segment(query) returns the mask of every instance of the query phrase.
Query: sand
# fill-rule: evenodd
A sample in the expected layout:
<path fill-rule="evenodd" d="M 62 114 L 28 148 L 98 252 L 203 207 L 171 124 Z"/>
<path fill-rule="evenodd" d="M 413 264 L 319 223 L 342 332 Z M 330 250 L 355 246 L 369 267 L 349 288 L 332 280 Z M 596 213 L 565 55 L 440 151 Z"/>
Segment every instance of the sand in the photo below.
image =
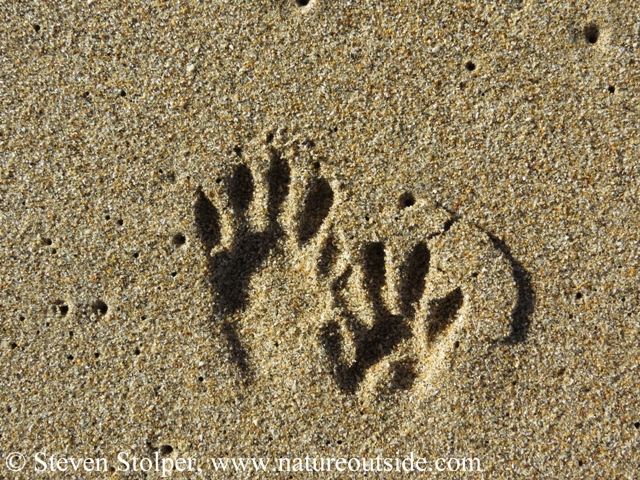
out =
<path fill-rule="evenodd" d="M 0 6 L 0 239 L 0 478 L 339 478 L 467 477 L 472 478 L 636 478 L 640 462 L 638 275 L 639 19 L 637 2 L 539 2 L 527 0 L 490 3 L 280 1 L 276 2 L 6 2 Z M 211 458 L 262 457 L 270 460 L 266 472 L 215 471 Z M 329 471 L 310 473 L 307 458 L 333 458 Z M 382 459 L 372 473 L 356 467 L 353 459 Z M 134 471 L 132 457 L 152 459 Z"/>

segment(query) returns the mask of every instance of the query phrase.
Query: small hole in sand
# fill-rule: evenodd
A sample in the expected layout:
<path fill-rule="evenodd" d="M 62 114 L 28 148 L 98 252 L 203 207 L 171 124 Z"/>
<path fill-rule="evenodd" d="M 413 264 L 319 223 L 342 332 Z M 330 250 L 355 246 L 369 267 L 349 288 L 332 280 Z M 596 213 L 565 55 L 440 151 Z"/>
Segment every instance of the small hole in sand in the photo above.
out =
<path fill-rule="evenodd" d="M 610 86 L 608 87 L 608 91 L 610 94 L 614 94 L 615 92 L 615 86 Z"/>
<path fill-rule="evenodd" d="M 634 425 L 636 429 L 640 429 L 640 422 L 635 422 Z"/>
<path fill-rule="evenodd" d="M 72 332 L 71 330 L 69 333 L 70 338 L 72 338 L 74 334 L 73 330 Z"/>
<path fill-rule="evenodd" d="M 239 146 L 235 146 L 233 150 L 236 156 L 241 157 L 242 155 L 242 148 Z"/>
<path fill-rule="evenodd" d="M 120 226 L 124 225 L 123 224 L 123 220 L 122 219 L 118 219 L 116 223 Z"/>
<path fill-rule="evenodd" d="M 313 167 L 313 168 L 317 170 L 320 169 L 320 162 L 314 162 Z"/>
<path fill-rule="evenodd" d="M 400 197 L 400 208 L 406 208 L 410 207 L 414 205 L 416 201 L 414 196 L 409 192 L 404 192 Z"/>
<path fill-rule="evenodd" d="M 204 380 L 205 379 L 201 376 L 199 376 L 198 379 L 199 382 L 203 382 Z"/>
<path fill-rule="evenodd" d="M 33 27 L 36 33 L 39 32 L 41 28 L 40 25 L 36 24 L 34 24 Z"/>
<path fill-rule="evenodd" d="M 177 273 L 178 272 L 171 272 L 171 276 L 174 277 L 176 277 Z"/>
<path fill-rule="evenodd" d="M 172 244 L 177 246 L 181 246 L 182 245 L 186 242 L 186 237 L 181 233 L 177 233 L 179 234 L 175 234 L 172 239 Z"/>
<path fill-rule="evenodd" d="M 591 44 L 595 44 L 599 38 L 599 28 L 594 22 L 584 27 L 584 36 L 586 41 Z"/>
<path fill-rule="evenodd" d="M 141 352 L 139 348 L 136 348 L 134 351 L 134 355 L 140 355 Z"/>
<path fill-rule="evenodd" d="M 582 292 L 578 292 L 575 294 L 575 298 L 578 300 L 582 298 L 583 296 Z"/>
<path fill-rule="evenodd" d="M 274 138 L 274 134 L 272 133 L 268 133 L 265 139 L 267 144 L 271 143 L 272 142 Z"/>
<path fill-rule="evenodd" d="M 25 317 L 21 315 L 20 314 L 19 319 L 20 321 L 24 321 L 25 319 Z"/>
<path fill-rule="evenodd" d="M 45 238 L 44 240 L 43 238 L 43 243 L 48 246 L 52 245 L 52 240 L 49 238 Z"/>
<path fill-rule="evenodd" d="M 110 218 L 110 215 L 105 215 L 105 219 L 108 220 L 110 220 L 111 216 Z"/>
<path fill-rule="evenodd" d="M 10 344 L 10 348 L 13 349 L 17 348 L 17 343 L 13 342 Z"/>
<path fill-rule="evenodd" d="M 301 7 L 307 6 L 308 5 L 310 0 L 296 0 L 297 5 Z"/>
<path fill-rule="evenodd" d="M 474 71 L 476 68 L 476 66 L 474 62 L 469 61 L 465 64 L 465 68 L 469 71 Z"/>
<path fill-rule="evenodd" d="M 460 342 L 459 341 L 455 341 L 453 346 L 454 346 L 455 349 L 459 348 L 460 344 Z"/>
<path fill-rule="evenodd" d="M 127 95 L 126 92 L 127 91 L 121 90 L 120 95 L 121 97 L 125 97 Z"/>
<path fill-rule="evenodd" d="M 162 445 L 159 450 L 162 455 L 167 455 L 173 452 L 173 447 L 170 445 Z"/>
<path fill-rule="evenodd" d="M 102 316 L 106 315 L 108 308 L 107 304 L 101 300 L 97 300 L 91 305 L 93 313 L 97 315 Z"/>
<path fill-rule="evenodd" d="M 68 313 L 69 309 L 70 308 L 66 305 L 62 305 L 59 307 L 60 313 L 63 317 L 64 316 Z"/>
<path fill-rule="evenodd" d="M 51 250 L 51 254 L 57 254 L 57 248 L 56 250 L 55 248 Z"/>
<path fill-rule="evenodd" d="M 133 253 L 133 257 L 136 258 L 140 257 L 139 256 L 139 254 L 140 253 L 137 252 Z"/>
<path fill-rule="evenodd" d="M 94 356 L 96 359 L 100 357 L 100 353 L 99 352 L 96 352 L 95 351 Z"/>
<path fill-rule="evenodd" d="M 73 360 L 74 358 L 74 356 L 70 354 L 67 356 L 68 361 L 69 360 Z"/>

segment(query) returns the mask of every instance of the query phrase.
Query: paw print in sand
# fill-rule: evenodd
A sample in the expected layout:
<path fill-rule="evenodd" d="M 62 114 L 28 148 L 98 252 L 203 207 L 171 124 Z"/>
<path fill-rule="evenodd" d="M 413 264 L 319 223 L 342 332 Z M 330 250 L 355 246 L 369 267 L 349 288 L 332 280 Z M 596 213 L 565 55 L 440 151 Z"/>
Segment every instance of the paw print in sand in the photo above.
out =
<path fill-rule="evenodd" d="M 287 130 L 280 130 L 276 136 L 271 132 L 251 155 L 250 162 L 239 161 L 230 167 L 228 174 L 217 179 L 211 193 L 199 188 L 194 206 L 194 217 L 197 234 L 207 255 L 214 321 L 226 338 L 232 360 L 247 379 L 253 371 L 249 361 L 249 348 L 239 334 L 241 313 L 250 305 L 251 280 L 263 269 L 270 258 L 289 255 L 304 258 L 306 250 L 314 248 L 312 241 L 321 229 L 334 203 L 334 192 L 329 182 L 318 173 L 319 164 L 304 164 L 305 150 L 309 148 L 308 142 L 300 142 L 297 138 L 288 139 Z"/>
<path fill-rule="evenodd" d="M 381 205 L 372 210 L 383 211 L 377 220 L 365 218 L 348 233 L 334 228 L 324 244 L 319 271 L 328 292 L 325 316 L 319 335 L 324 357 L 340 390 L 348 394 L 377 396 L 411 389 L 417 382 L 429 380 L 461 343 L 489 344 L 493 341 L 503 340 L 513 334 L 513 313 L 522 308 L 512 258 L 496 245 L 496 240 L 479 229 L 461 220 L 427 200 L 415 200 L 412 194 L 404 194 L 396 205 Z"/>
<path fill-rule="evenodd" d="M 425 195 L 402 194 L 397 202 L 387 201 L 389 197 L 366 192 L 373 184 L 350 193 L 337 178 L 341 173 L 328 164 L 320 166 L 321 153 L 310 153 L 314 145 L 282 130 L 248 146 L 248 153 L 226 166 L 227 170 L 197 191 L 193 209 L 196 230 L 206 254 L 214 327 L 225 339 L 231 361 L 247 381 L 259 370 L 263 378 L 277 378 L 287 368 L 303 382 L 322 372 L 330 372 L 331 383 L 344 393 L 375 397 L 428 384 L 459 348 L 483 348 L 499 341 L 518 342 L 525 337 L 534 299 L 528 275 L 502 242 L 430 201 Z"/>

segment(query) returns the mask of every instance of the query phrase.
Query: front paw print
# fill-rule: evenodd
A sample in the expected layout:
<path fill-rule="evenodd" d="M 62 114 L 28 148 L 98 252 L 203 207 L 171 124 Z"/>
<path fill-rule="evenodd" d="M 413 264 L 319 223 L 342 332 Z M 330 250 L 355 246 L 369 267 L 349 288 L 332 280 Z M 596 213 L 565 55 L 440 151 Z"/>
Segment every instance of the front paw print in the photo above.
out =
<path fill-rule="evenodd" d="M 334 202 L 334 191 L 328 181 L 317 174 L 313 166 L 304 164 L 298 159 L 302 145 L 294 139 L 290 141 L 270 135 L 251 163 L 240 162 L 233 166 L 229 176 L 216 180 L 215 191 L 210 196 L 199 188 L 194 208 L 194 217 L 197 233 L 207 257 L 212 300 L 213 317 L 227 341 L 233 362 L 246 377 L 251 374 L 250 349 L 240 337 L 237 316 L 251 306 L 251 280 L 264 266 L 271 255 L 284 255 L 285 245 L 290 244 L 300 252 L 308 246 L 321 230 Z"/>

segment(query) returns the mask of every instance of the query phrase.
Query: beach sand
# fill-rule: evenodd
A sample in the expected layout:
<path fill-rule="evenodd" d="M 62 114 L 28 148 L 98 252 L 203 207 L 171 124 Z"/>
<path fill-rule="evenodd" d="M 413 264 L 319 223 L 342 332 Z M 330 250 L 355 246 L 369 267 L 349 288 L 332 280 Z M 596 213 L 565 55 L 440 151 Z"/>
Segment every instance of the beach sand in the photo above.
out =
<path fill-rule="evenodd" d="M 639 2 L 541 2 L 526 0 L 493 3 L 272 1 L 242 2 L 6 2 L 0 6 L 0 239 L 0 478 L 162 478 L 162 471 L 127 471 L 117 455 L 173 460 L 172 478 L 363 478 L 366 473 L 336 459 L 393 459 L 366 477 L 456 476 L 474 478 L 636 478 L 640 462 L 638 276 Z M 58 458 L 106 458 L 107 472 L 61 471 L 59 463 L 38 463 L 37 452 Z M 270 461 L 266 472 L 216 472 L 210 458 L 263 457 Z M 330 470 L 311 474 L 305 457 L 335 459 Z M 424 471 L 402 472 L 402 459 L 425 457 Z M 178 458 L 196 458 L 199 471 L 180 471 Z M 283 457 L 290 460 L 290 471 L 274 471 Z"/>

